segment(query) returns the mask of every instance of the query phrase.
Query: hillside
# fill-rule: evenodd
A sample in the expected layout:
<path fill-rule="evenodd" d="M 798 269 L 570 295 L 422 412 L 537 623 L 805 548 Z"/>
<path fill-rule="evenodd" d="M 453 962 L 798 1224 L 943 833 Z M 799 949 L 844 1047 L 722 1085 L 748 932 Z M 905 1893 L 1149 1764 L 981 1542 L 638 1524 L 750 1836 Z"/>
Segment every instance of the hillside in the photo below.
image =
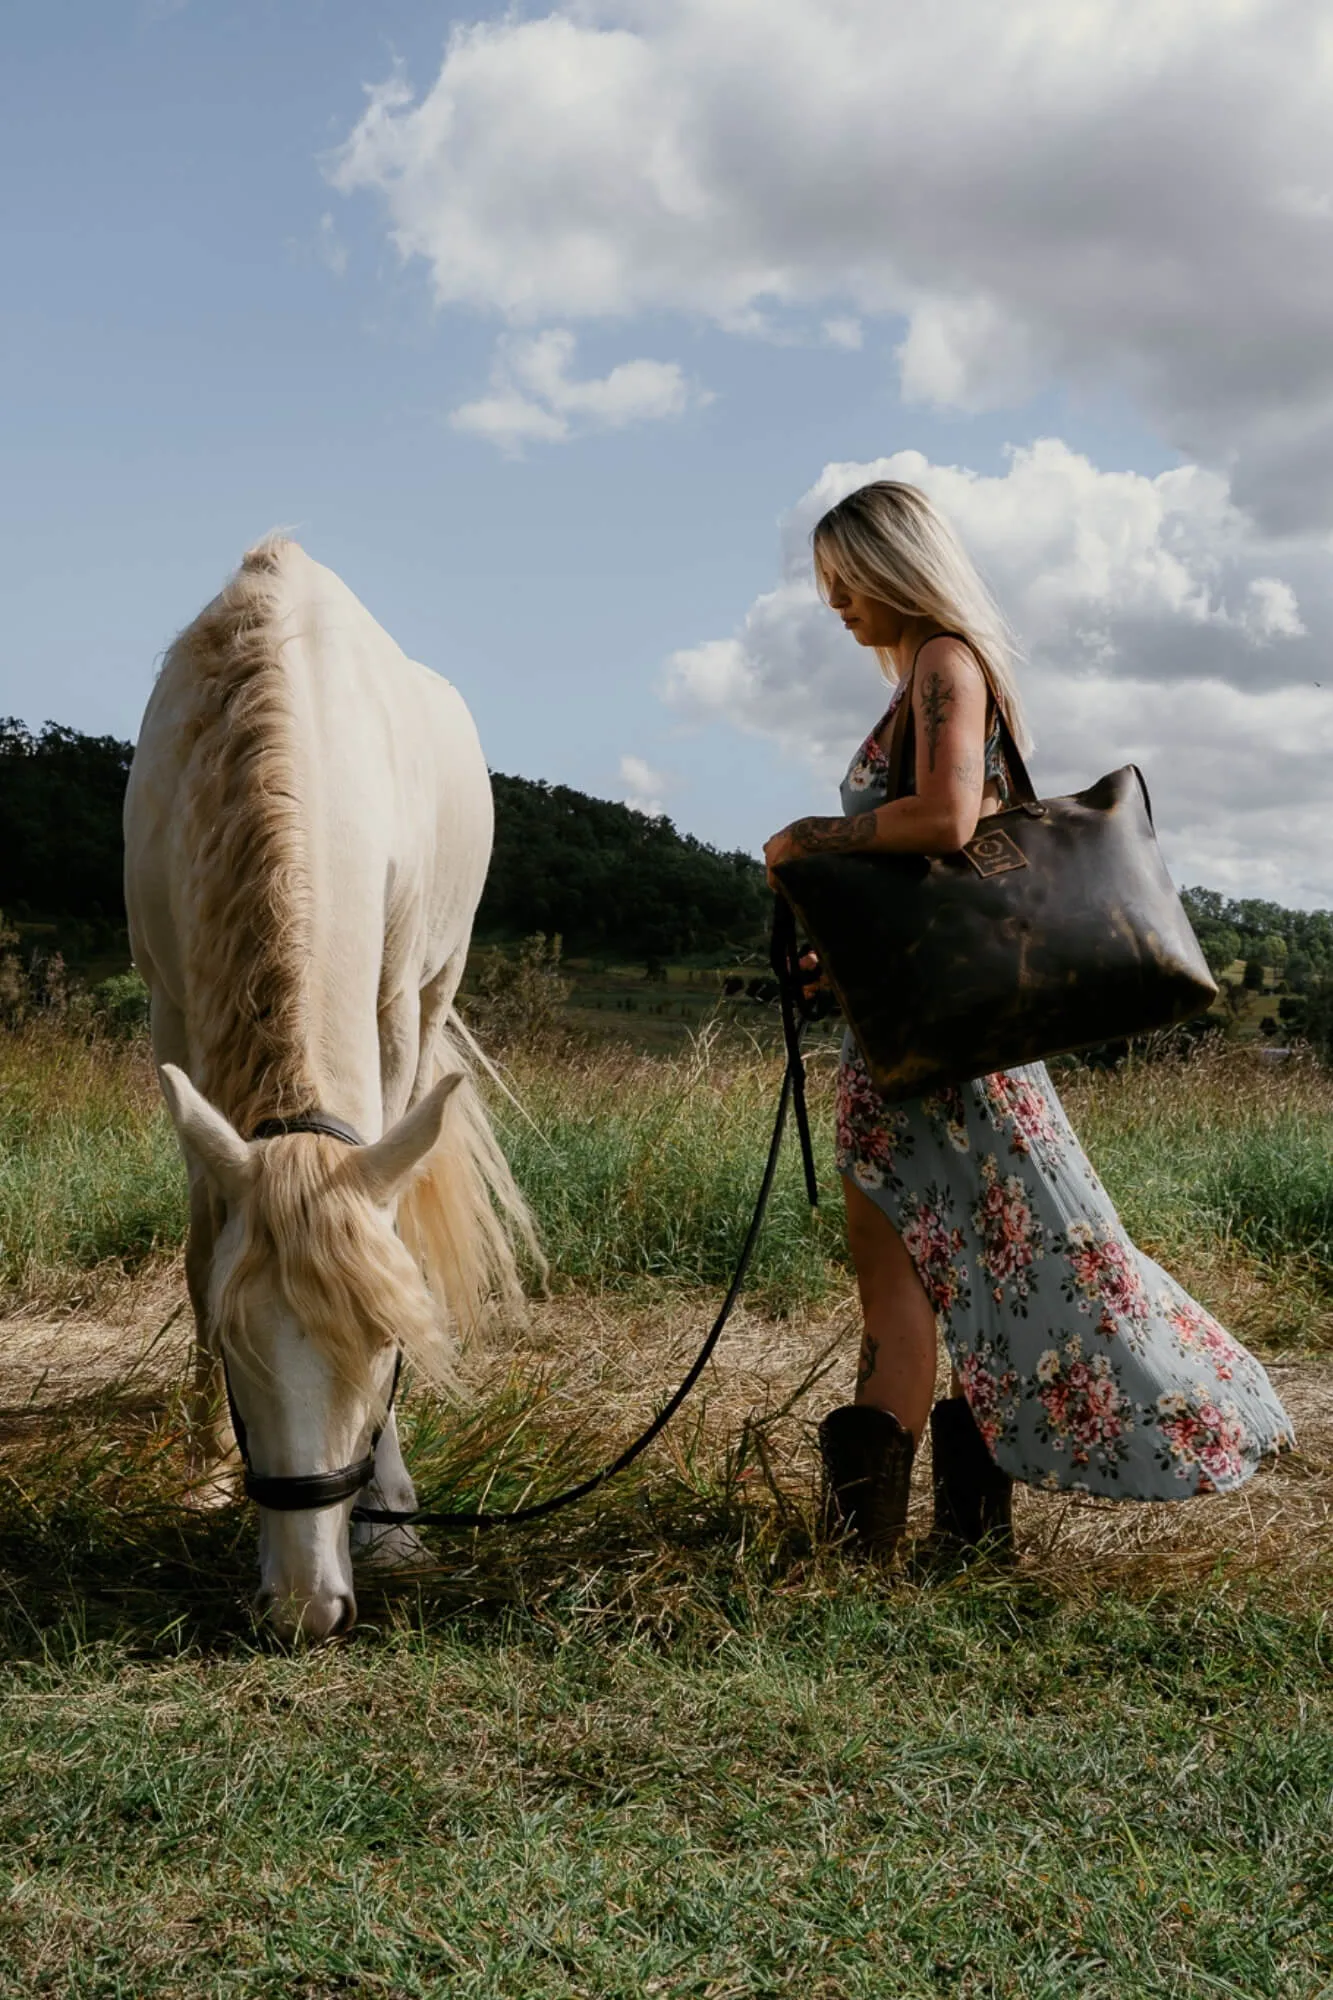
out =
<path fill-rule="evenodd" d="M 567 787 L 495 772 L 496 835 L 492 866 L 477 924 L 478 936 L 496 943 L 543 931 L 562 934 L 568 950 L 588 954 L 612 953 L 634 959 L 680 957 L 754 945 L 763 935 L 768 899 L 760 863 L 741 853 L 726 854 L 618 803 L 594 798 Z M 0 721 L 0 909 L 26 926 L 40 925 L 77 964 L 114 955 L 123 936 L 121 809 L 133 746 L 110 737 L 92 737 L 52 723 L 36 734 L 12 718 Z"/>
<path fill-rule="evenodd" d="M 677 831 L 671 822 L 559 785 L 494 772 L 496 827 L 494 857 L 476 928 L 484 942 L 504 942 L 540 932 L 561 934 L 569 953 L 635 960 L 679 958 L 757 946 L 763 939 L 768 901 L 760 863 L 741 852 L 724 853 Z M 121 807 L 133 746 L 50 723 L 36 734 L 12 717 L 0 720 L 0 908 L 48 948 L 56 943 L 73 963 L 108 962 L 123 952 Z M 1300 994 L 1333 978 L 1333 913 L 1294 911 L 1260 899 L 1233 900 L 1197 886 L 1183 895 L 1210 964 L 1220 970 L 1238 960 L 1262 964 L 1286 992 Z"/>

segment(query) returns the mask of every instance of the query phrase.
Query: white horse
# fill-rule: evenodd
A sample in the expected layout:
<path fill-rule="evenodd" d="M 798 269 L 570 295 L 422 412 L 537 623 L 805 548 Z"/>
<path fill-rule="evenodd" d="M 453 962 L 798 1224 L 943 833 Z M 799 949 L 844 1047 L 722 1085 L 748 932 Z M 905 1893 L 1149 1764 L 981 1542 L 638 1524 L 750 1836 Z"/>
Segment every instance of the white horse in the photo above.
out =
<path fill-rule="evenodd" d="M 340 580 L 290 541 L 274 538 L 252 550 L 225 589 L 174 642 L 149 701 L 125 801 L 126 889 L 133 954 L 150 990 L 153 1047 L 189 1173 L 190 1223 L 186 1267 L 197 1332 L 196 1401 L 210 1460 L 198 1490 L 227 1495 L 217 1476 L 233 1450 L 221 1403 L 224 1362 L 253 1472 L 269 1480 L 333 1471 L 365 1455 L 380 1425 L 368 1505 L 403 1510 L 416 1504 L 389 1403 L 398 1353 L 438 1382 L 450 1377 L 453 1332 L 518 1299 L 514 1232 L 532 1242 L 530 1223 L 470 1078 L 468 1036 L 452 1010 L 489 858 L 494 819 L 487 770 L 467 707 L 451 685 L 406 657 Z M 347 1498 L 335 1505 L 260 1511 L 261 1608 L 282 1636 L 330 1637 L 355 1621 Z M 254 1139 L 263 1121 L 318 1112 L 351 1125 L 365 1145 L 307 1133 Z M 411 1531 L 354 1530 L 384 1558 L 408 1560 L 417 1548 Z"/>

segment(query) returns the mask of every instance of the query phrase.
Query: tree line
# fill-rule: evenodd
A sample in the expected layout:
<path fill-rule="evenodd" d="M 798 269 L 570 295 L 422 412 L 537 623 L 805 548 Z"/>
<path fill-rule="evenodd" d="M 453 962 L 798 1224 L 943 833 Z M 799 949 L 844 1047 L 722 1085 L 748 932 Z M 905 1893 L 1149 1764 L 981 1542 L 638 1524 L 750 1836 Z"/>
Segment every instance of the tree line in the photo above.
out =
<path fill-rule="evenodd" d="M 496 827 L 492 864 L 475 929 L 484 942 L 507 942 L 541 932 L 562 935 L 566 954 L 619 955 L 633 960 L 747 953 L 763 942 L 769 904 L 762 865 L 742 852 L 725 853 L 677 830 L 671 823 L 563 786 L 493 773 Z M 133 745 L 50 723 L 36 733 L 11 717 L 0 721 L 0 910 L 21 924 L 38 920 L 58 925 L 65 954 L 73 960 L 107 954 L 124 935 L 122 808 Z"/>
<path fill-rule="evenodd" d="M 493 858 L 475 930 L 481 943 L 506 944 L 541 933 L 562 937 L 566 955 L 615 956 L 637 961 L 750 955 L 764 946 L 770 904 L 761 863 L 741 852 L 722 852 L 676 829 L 671 822 L 559 785 L 493 772 L 496 824 Z M 51 723 L 36 732 L 10 717 L 0 720 L 0 910 L 12 922 L 53 926 L 53 944 L 73 966 L 127 952 L 122 884 L 122 806 L 133 750 L 129 743 Z M 1266 970 L 1285 991 L 1279 1010 L 1288 1028 L 1333 1050 L 1333 911 L 1295 911 L 1263 899 L 1232 899 L 1198 885 L 1182 895 L 1209 964 L 1216 974 L 1242 960 L 1249 985 L 1261 984 Z"/>

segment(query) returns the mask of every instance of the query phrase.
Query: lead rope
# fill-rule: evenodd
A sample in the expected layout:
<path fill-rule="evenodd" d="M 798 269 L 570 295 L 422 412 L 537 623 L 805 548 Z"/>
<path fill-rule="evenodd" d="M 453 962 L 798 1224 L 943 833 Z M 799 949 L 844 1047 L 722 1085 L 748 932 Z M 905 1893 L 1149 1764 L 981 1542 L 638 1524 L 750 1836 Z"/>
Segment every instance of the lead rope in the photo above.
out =
<path fill-rule="evenodd" d="M 789 1107 L 794 1107 L 802 1154 L 806 1191 L 811 1207 L 817 1206 L 818 1193 L 805 1092 L 804 1062 L 800 1046 L 804 1022 L 795 920 L 790 907 L 780 895 L 775 902 L 770 961 L 778 984 L 787 1059 L 764 1172 L 752 1217 L 724 1302 L 689 1372 L 646 1430 L 610 1464 L 576 1486 L 540 1502 L 505 1513 L 353 1508 L 352 1520 L 377 1525 L 424 1525 L 471 1531 L 526 1524 L 551 1515 L 583 1499 L 631 1465 L 663 1431 L 689 1395 L 711 1357 L 735 1307 L 762 1225 L 776 1172 Z"/>

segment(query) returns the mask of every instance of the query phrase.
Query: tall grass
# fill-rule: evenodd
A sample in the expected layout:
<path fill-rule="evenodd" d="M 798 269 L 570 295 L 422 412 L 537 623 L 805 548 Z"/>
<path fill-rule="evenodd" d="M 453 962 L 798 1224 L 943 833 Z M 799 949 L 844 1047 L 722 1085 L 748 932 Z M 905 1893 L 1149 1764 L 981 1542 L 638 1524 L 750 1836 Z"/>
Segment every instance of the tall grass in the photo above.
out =
<path fill-rule="evenodd" d="M 1133 1234 L 1173 1249 L 1208 1243 L 1240 1249 L 1269 1264 L 1296 1263 L 1333 1290 L 1333 1075 L 1310 1057 L 1272 1066 L 1247 1051 L 1220 1046 L 1178 1062 L 1132 1062 L 1113 1074 L 1078 1070 L 1060 1080 L 1068 1111 Z"/>
<path fill-rule="evenodd" d="M 613 1289 L 660 1280 L 717 1287 L 729 1278 L 748 1228 L 772 1128 L 782 1067 L 771 1055 L 744 1048 L 723 1051 L 704 1038 L 682 1056 L 652 1057 L 606 1048 L 554 1064 L 530 1057 L 517 1060 L 513 1079 L 527 1118 L 502 1103 L 496 1109 L 506 1151 L 534 1208 L 556 1281 Z M 759 1301 L 785 1312 L 816 1302 L 837 1282 L 845 1255 L 841 1197 L 831 1168 L 832 1073 L 827 1065 L 812 1075 L 811 1104 L 822 1174 L 821 1207 L 812 1215 L 806 1200 L 794 1135 L 784 1151 L 752 1270 L 750 1289 Z"/>
<path fill-rule="evenodd" d="M 739 1253 L 761 1172 L 782 1068 L 776 1053 L 704 1036 L 677 1055 L 648 1057 L 622 1047 L 513 1057 L 510 1078 L 523 1110 L 497 1095 L 493 1111 L 515 1171 L 534 1206 L 556 1284 L 622 1290 L 662 1283 L 718 1287 Z M 1164 1257 L 1240 1259 L 1301 1298 L 1333 1296 L 1333 1076 L 1310 1062 L 1269 1068 L 1244 1051 L 1222 1050 L 1180 1062 L 1134 1063 L 1114 1073 L 1063 1070 L 1058 1081 L 1076 1126 L 1136 1238 Z M 42 1024 L 0 1039 L 0 1285 L 28 1298 L 69 1294 L 103 1271 L 130 1271 L 179 1249 L 185 1230 L 184 1176 L 143 1043 L 88 1041 Z M 848 1284 L 840 1198 L 831 1162 L 832 1058 L 826 1051 L 813 1059 L 810 1092 L 823 1187 L 823 1205 L 813 1217 L 805 1204 L 794 1141 L 788 1143 L 752 1274 L 753 1299 L 776 1312 L 799 1312 Z"/>
<path fill-rule="evenodd" d="M 178 1148 L 163 1107 L 146 1042 L 88 1038 L 64 1031 L 58 1024 L 38 1022 L 14 1034 L 0 1034 L 0 1284 L 23 1295 L 70 1294 L 80 1276 L 103 1266 L 129 1272 L 181 1246 L 187 1222 L 186 1186 Z"/>

